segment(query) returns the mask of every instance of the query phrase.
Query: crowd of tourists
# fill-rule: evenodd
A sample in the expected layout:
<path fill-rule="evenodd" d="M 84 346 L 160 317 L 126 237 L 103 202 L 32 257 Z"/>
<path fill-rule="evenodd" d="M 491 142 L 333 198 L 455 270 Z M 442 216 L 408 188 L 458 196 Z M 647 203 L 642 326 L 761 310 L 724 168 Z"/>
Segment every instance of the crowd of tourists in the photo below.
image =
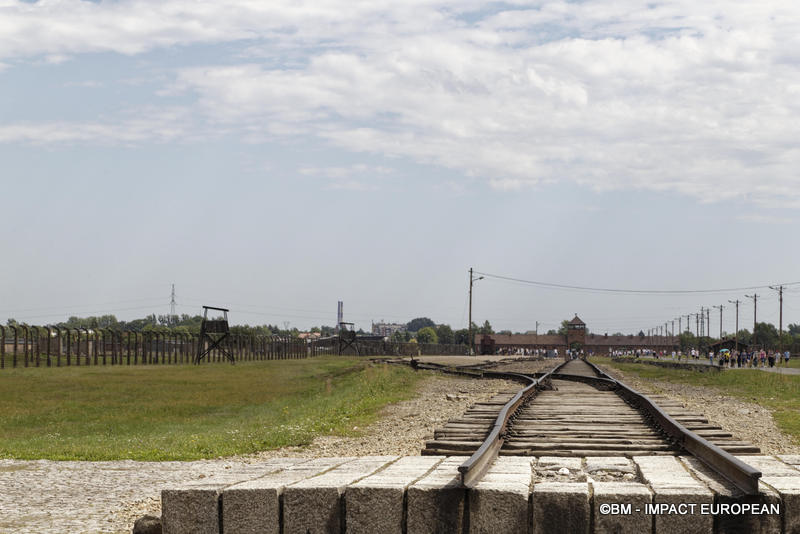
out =
<path fill-rule="evenodd" d="M 745 351 L 747 350 L 737 351 L 723 350 L 715 354 L 713 351 L 709 353 L 709 361 L 713 366 L 716 358 L 716 364 L 723 367 L 772 367 L 781 366 L 788 367 L 791 355 L 788 350 L 782 353 L 778 351 L 768 351 L 762 350 Z"/>
<path fill-rule="evenodd" d="M 725 367 L 755 368 L 762 367 L 788 367 L 791 356 L 789 349 L 782 353 L 778 351 L 756 350 L 735 350 L 723 349 L 718 352 L 709 351 L 707 355 L 710 364 Z M 636 351 L 636 356 L 647 356 L 657 359 L 670 359 L 678 361 L 694 359 L 698 360 L 703 357 L 698 349 L 691 349 L 685 354 L 681 351 L 652 351 L 648 350 L 642 351 Z"/>

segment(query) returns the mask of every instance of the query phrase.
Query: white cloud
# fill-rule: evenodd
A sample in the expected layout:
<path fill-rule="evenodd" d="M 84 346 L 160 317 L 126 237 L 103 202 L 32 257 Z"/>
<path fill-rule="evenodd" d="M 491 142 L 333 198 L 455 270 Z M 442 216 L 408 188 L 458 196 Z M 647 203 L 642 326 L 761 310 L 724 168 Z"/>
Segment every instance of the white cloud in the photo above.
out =
<path fill-rule="evenodd" d="M 60 143 L 133 144 L 149 141 L 170 142 L 193 138 L 198 139 L 203 136 L 189 127 L 187 110 L 181 109 L 149 111 L 136 118 L 129 117 L 122 121 L 70 122 L 63 121 L 43 122 L 20 122 L 0 124 L 0 142 L 25 142 L 35 144 Z"/>
<path fill-rule="evenodd" d="M 326 189 L 360 191 L 372 191 L 380 189 L 379 185 L 387 177 L 393 174 L 395 170 L 385 167 L 360 163 L 347 166 L 315 167 L 305 167 L 298 169 L 298 173 L 302 175 L 327 180 Z"/>
<path fill-rule="evenodd" d="M 43 0 L 33 5 L 0 0 L 0 58 L 60 57 L 105 50 L 131 54 L 166 46 L 242 40 L 247 63 L 183 68 L 165 96 L 195 95 L 198 115 L 212 128 L 240 132 L 249 142 L 268 142 L 274 138 L 317 136 L 344 150 L 402 157 L 451 168 L 505 190 L 567 180 L 599 190 L 642 189 L 679 192 L 705 201 L 741 199 L 762 204 L 800 206 L 800 156 L 795 125 L 800 114 L 800 4 L 771 0 L 754 3 L 668 1 L 646 4 L 632 0 L 583 2 L 549 1 L 511 2 L 516 8 L 486 14 L 484 3 L 419 0 L 381 6 L 373 2 L 313 1 L 238 2 L 228 3 L 136 0 L 97 4 L 72 0 Z M 0 139 L 28 138 L 41 140 L 116 135 L 86 124 L 71 134 L 67 126 L 48 132 L 0 128 Z M 161 128 L 120 128 L 116 136 L 164 135 Z M 373 178 L 328 168 L 342 180 L 368 183 Z"/>

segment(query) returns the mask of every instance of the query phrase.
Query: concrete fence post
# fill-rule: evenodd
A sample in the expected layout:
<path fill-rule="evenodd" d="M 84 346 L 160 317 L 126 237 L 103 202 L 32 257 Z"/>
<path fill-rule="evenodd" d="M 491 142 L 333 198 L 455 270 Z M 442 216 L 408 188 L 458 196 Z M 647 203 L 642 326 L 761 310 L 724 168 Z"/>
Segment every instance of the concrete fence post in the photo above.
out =
<path fill-rule="evenodd" d="M 56 332 L 56 366 L 61 367 L 62 344 L 61 333 L 61 328 L 55 325 L 54 329 Z"/>
<path fill-rule="evenodd" d="M 88 328 L 86 327 L 81 327 L 81 328 L 84 332 L 86 336 L 86 354 L 85 365 L 89 365 L 91 364 L 90 355 L 90 333 Z"/>
<path fill-rule="evenodd" d="M 29 366 L 29 355 L 28 348 L 30 336 L 30 331 L 28 325 L 22 325 L 21 329 L 22 328 L 24 332 L 24 366 L 27 367 Z"/>
<path fill-rule="evenodd" d="M 4 326 L 0 325 L 0 369 L 5 368 L 5 358 L 6 336 L 6 331 Z"/>
<path fill-rule="evenodd" d="M 45 327 L 47 332 L 46 355 L 46 363 L 47 367 L 51 367 L 51 354 L 52 334 L 52 330 L 50 326 Z"/>
<path fill-rule="evenodd" d="M 40 352 L 40 331 L 39 327 L 31 326 L 31 331 L 33 335 L 31 342 L 31 351 L 32 361 L 35 357 L 35 363 L 36 367 L 40 367 L 40 361 L 41 357 Z"/>

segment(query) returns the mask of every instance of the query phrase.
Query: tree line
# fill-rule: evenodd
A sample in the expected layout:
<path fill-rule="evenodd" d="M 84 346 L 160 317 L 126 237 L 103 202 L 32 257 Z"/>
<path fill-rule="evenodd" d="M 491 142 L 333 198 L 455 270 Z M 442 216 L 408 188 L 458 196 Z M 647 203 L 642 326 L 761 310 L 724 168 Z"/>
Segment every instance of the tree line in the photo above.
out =
<path fill-rule="evenodd" d="M 51 325 L 63 328 L 110 328 L 143 332 L 154 331 L 198 334 L 203 319 L 202 315 L 161 315 L 151 314 L 143 318 L 126 321 L 117 319 L 113 314 L 84 317 L 71 316 L 65 321 Z M 429 317 L 417 317 L 407 322 L 405 331 L 398 331 L 391 335 L 389 341 L 450 344 L 469 344 L 469 329 L 454 329 L 448 324 L 437 324 Z M 781 336 L 774 324 L 763 322 L 756 324 L 755 335 L 747 329 L 741 329 L 738 333 L 738 341 L 745 345 L 757 345 L 768 349 L 787 348 L 793 352 L 800 352 L 800 324 L 790 324 Z M 230 327 L 231 333 L 239 335 L 258 335 L 263 336 L 276 335 L 296 337 L 301 333 L 297 328 L 281 328 L 277 325 L 266 324 L 257 326 L 245 325 L 234 325 Z M 681 349 L 697 348 L 704 352 L 717 339 L 710 336 L 697 337 L 691 331 L 687 330 L 678 336 Z M 472 334 L 495 334 L 492 326 L 487 319 L 482 325 L 472 324 Z M 336 331 L 334 326 L 321 325 L 312 327 L 309 331 L 327 337 L 335 335 Z M 558 329 L 547 330 L 546 335 L 566 334 L 568 321 L 564 320 Z M 8 318 L 7 326 L 21 326 L 26 324 Z M 499 330 L 498 334 L 512 335 L 511 330 Z M 641 330 L 637 335 L 644 339 L 645 333 Z M 723 333 L 723 337 L 733 338 L 732 334 Z M 618 336 L 626 335 L 618 332 L 611 335 Z M 357 333 L 366 334 L 360 328 Z"/>

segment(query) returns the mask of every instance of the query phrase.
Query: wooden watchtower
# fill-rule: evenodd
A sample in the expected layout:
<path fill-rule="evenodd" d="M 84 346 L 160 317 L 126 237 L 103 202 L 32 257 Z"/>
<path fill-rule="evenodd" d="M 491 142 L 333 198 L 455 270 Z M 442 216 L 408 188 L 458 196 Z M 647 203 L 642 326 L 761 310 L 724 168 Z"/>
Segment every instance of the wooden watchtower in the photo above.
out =
<path fill-rule="evenodd" d="M 229 309 L 207 306 L 203 306 L 204 312 L 198 345 L 198 351 L 194 363 L 199 364 L 206 355 L 216 348 L 224 354 L 232 364 L 235 363 L 235 359 L 221 344 L 230 334 L 227 313 Z M 214 319 L 208 319 L 208 310 L 221 311 L 223 315 L 222 318 Z"/>

